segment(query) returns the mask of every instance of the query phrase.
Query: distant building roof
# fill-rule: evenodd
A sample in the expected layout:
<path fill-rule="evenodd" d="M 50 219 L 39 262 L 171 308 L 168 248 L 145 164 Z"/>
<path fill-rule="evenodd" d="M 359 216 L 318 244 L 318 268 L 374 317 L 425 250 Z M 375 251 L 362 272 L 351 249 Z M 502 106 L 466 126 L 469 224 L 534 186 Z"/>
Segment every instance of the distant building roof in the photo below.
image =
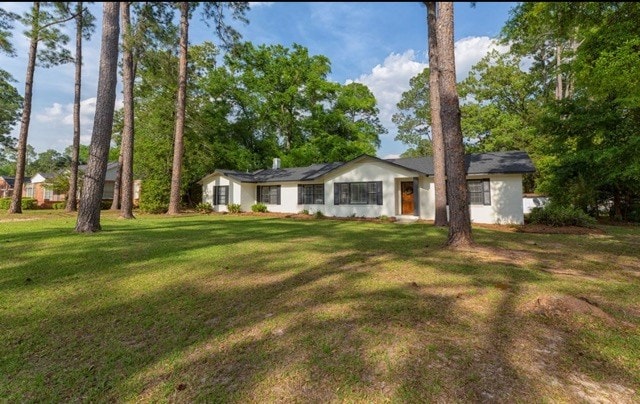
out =
<path fill-rule="evenodd" d="M 11 188 L 13 188 L 15 180 L 15 177 L 9 176 L 0 176 Z"/>

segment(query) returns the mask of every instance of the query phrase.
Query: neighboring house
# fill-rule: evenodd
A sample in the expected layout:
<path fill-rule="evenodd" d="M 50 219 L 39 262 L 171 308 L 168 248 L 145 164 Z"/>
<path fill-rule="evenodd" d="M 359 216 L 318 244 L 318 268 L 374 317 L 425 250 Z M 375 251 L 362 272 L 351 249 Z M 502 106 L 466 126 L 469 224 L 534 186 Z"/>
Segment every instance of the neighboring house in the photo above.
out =
<path fill-rule="evenodd" d="M 15 178 L 14 177 L 6 176 L 0 176 L 0 198 L 4 198 L 11 197 L 13 193 L 13 190 Z"/>
<path fill-rule="evenodd" d="M 115 184 L 116 177 L 118 173 L 118 162 L 111 162 L 107 164 L 107 169 L 105 177 L 105 182 L 103 191 L 103 195 L 102 199 L 106 201 L 112 201 L 113 199 Z M 134 180 L 134 196 L 133 194 L 134 205 L 138 204 L 140 194 L 141 180 Z M 86 165 L 80 165 L 79 168 L 80 175 L 83 175 Z"/>
<path fill-rule="evenodd" d="M 29 179 L 26 180 L 23 186 L 23 197 L 34 198 L 38 206 L 42 208 L 51 208 L 55 202 L 56 203 L 64 201 L 66 196 L 63 194 L 57 194 L 50 188 L 45 187 L 45 182 L 54 178 L 56 174 L 48 173 L 37 173 Z"/>
<path fill-rule="evenodd" d="M 23 197 L 28 197 L 36 199 L 38 206 L 44 208 L 51 208 L 54 203 L 62 202 L 66 199 L 66 195 L 62 194 L 56 194 L 53 190 L 45 188 L 44 183 L 48 180 L 54 178 L 56 174 L 48 173 L 38 173 L 25 181 L 23 192 Z M 118 162 L 113 162 L 108 164 L 106 173 L 102 199 L 104 201 L 109 201 L 113 200 L 115 179 L 117 174 Z M 136 205 L 139 199 L 140 189 L 140 180 L 134 181 L 134 205 Z M 79 172 L 81 182 L 86 165 L 78 166 Z M 81 185 L 78 190 L 78 196 L 81 191 Z"/>
<path fill-rule="evenodd" d="M 271 212 L 297 213 L 303 210 L 314 212 L 319 211 L 328 216 L 344 217 L 355 216 L 359 217 L 402 216 L 433 220 L 435 215 L 433 172 L 433 161 L 431 157 L 386 159 L 363 155 L 345 163 L 316 164 L 308 167 L 279 168 L 279 159 L 274 159 L 274 167 L 249 173 L 231 170 L 217 170 L 199 181 L 203 190 L 203 201 L 211 204 L 215 211 L 226 211 L 229 203 L 240 204 L 243 211 L 250 211 L 253 204 L 263 202 Z M 477 223 L 523 224 L 523 214 L 522 174 L 534 172 L 535 168 L 527 153 L 514 151 L 465 155 L 470 199 L 471 221 Z"/>

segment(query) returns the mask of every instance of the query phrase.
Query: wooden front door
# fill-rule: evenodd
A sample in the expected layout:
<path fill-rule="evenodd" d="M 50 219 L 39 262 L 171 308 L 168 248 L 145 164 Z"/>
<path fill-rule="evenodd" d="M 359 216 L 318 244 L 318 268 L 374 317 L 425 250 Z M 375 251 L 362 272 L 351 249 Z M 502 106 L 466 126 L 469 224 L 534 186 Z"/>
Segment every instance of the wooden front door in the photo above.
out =
<path fill-rule="evenodd" d="M 415 212 L 414 207 L 414 196 L 413 181 L 409 182 L 401 182 L 401 199 L 402 209 L 401 214 L 414 215 Z"/>

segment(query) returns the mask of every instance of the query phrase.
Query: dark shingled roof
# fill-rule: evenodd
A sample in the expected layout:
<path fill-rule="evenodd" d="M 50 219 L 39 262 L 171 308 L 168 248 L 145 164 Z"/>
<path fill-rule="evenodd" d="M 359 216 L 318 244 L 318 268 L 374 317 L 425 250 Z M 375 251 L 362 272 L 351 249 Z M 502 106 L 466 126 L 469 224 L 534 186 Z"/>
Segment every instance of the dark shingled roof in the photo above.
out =
<path fill-rule="evenodd" d="M 15 180 L 15 177 L 5 176 L 0 176 L 0 178 L 3 178 L 6 183 L 12 188 L 13 188 Z"/>
<path fill-rule="evenodd" d="M 345 164 L 341 162 L 335 162 L 333 163 L 316 164 L 306 167 L 297 167 L 277 169 L 265 169 L 256 171 L 252 173 L 247 173 L 231 170 L 217 170 L 225 175 L 243 182 L 269 182 L 302 181 L 314 180 L 334 169 Z"/>
<path fill-rule="evenodd" d="M 465 156 L 465 161 L 468 174 L 494 174 L 525 173 L 534 172 L 535 168 L 527 153 L 518 151 L 510 151 L 508 152 L 497 152 L 478 154 L 470 154 Z M 334 163 L 316 164 L 306 167 L 299 167 L 276 169 L 268 169 L 258 170 L 250 173 L 233 170 L 217 170 L 217 172 L 242 182 L 260 183 L 267 182 L 305 181 L 314 180 L 347 163 L 335 162 Z M 418 157 L 381 160 L 421 173 L 428 175 L 434 174 L 432 157 Z"/>
<path fill-rule="evenodd" d="M 468 174 L 499 174 L 522 173 L 530 173 L 535 171 L 534 165 L 526 152 L 518 151 L 509 151 L 505 152 L 494 152 L 478 154 L 469 154 L 465 156 L 465 164 Z M 418 157 L 416 158 L 410 158 L 388 159 L 388 161 L 425 174 L 430 175 L 434 175 L 433 162 L 433 157 Z"/>

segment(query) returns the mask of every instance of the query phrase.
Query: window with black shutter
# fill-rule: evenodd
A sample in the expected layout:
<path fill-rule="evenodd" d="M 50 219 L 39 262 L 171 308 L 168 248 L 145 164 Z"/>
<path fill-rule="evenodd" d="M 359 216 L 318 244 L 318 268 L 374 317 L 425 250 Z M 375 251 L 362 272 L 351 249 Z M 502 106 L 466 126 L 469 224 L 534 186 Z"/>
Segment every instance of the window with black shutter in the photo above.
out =
<path fill-rule="evenodd" d="M 479 180 L 468 180 L 467 183 L 468 187 L 469 199 L 471 205 L 491 205 L 490 184 L 490 179 L 481 179 Z"/>
<path fill-rule="evenodd" d="M 265 204 L 280 205 L 281 203 L 281 185 L 273 185 L 271 186 L 257 186 L 257 201 Z"/>
<path fill-rule="evenodd" d="M 228 204 L 229 186 L 214 186 L 213 189 L 213 204 L 216 205 L 226 205 Z"/>

